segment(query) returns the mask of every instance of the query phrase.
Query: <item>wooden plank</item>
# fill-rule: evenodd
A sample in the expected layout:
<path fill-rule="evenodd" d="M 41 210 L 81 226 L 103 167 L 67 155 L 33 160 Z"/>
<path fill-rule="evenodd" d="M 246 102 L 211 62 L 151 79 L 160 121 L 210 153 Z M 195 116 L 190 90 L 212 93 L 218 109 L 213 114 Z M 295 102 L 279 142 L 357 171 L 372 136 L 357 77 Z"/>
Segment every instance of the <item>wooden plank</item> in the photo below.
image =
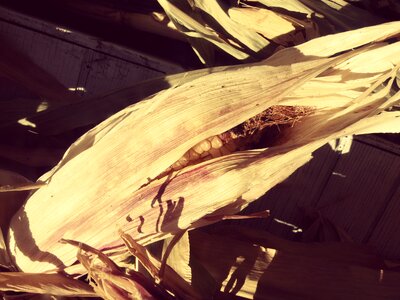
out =
<path fill-rule="evenodd" d="M 49 23 L 0 7 L 0 42 L 5 41 L 7 45 L 25 55 L 36 64 L 53 76 L 67 88 L 74 89 L 81 88 L 75 92 L 83 99 L 131 86 L 136 82 L 160 76 L 167 73 L 174 73 L 182 71 L 181 67 L 146 55 L 142 53 L 108 43 L 78 32 L 72 32 Z M 0 102 L 3 106 L 3 122 L 12 124 L 32 113 L 36 112 L 42 100 L 36 95 L 9 79 L 0 77 Z M 12 131 L 7 129 L 0 132 L 2 138 L 1 144 L 23 148 L 29 148 L 33 149 L 41 144 L 46 138 L 29 132 L 17 127 Z M 48 169 L 30 167 L 0 156 L 0 166 L 4 169 L 16 171 L 34 180 Z M 67 133 L 60 141 L 52 140 L 44 144 L 51 148 L 64 148 L 68 142 L 72 143 L 83 131 L 79 131 Z M 82 118 L 87 117 L 83 113 Z"/>
<path fill-rule="evenodd" d="M 301 231 L 284 224 L 286 223 L 294 225 L 297 227 L 302 227 L 306 220 L 306 212 L 315 207 L 327 181 L 328 181 L 340 155 L 340 152 L 336 152 L 327 144 L 313 153 L 313 159 L 308 163 L 300 168 L 287 179 L 283 182 L 275 187 L 258 200 L 250 205 L 244 212 L 253 212 L 269 209 L 271 214 L 270 217 L 262 221 L 256 220 L 249 220 L 242 223 L 247 225 L 265 229 L 274 234 L 284 237 L 294 239 L 301 237 Z"/>
<path fill-rule="evenodd" d="M 391 152 L 385 151 L 361 142 L 354 140 L 350 152 L 341 156 L 317 205 L 323 216 L 327 217 L 344 230 L 356 241 L 361 242 L 365 242 L 369 234 L 381 217 L 393 188 L 398 183 L 398 179 L 400 167 L 400 157 Z"/>
<path fill-rule="evenodd" d="M 0 6 L 0 20 L 16 26 L 40 33 L 49 37 L 69 42 L 69 43 L 78 45 L 85 48 L 92 49 L 105 54 L 119 58 L 126 61 L 155 71 L 164 74 L 168 74 L 178 72 L 182 70 L 180 66 L 162 59 L 151 56 L 146 53 L 143 53 L 114 44 L 107 41 L 101 40 L 95 37 L 85 34 L 54 24 L 37 19 Z"/>
<path fill-rule="evenodd" d="M 396 184 L 397 188 L 394 192 L 382 216 L 367 241 L 368 244 L 376 248 L 380 254 L 382 254 L 385 258 L 399 260 L 400 258 L 400 240 L 399 229 L 400 203 L 400 171 L 396 179 Z"/>
<path fill-rule="evenodd" d="M 88 97 L 127 87 L 133 83 L 162 75 L 168 73 L 174 73 L 182 71 L 181 67 L 137 52 L 96 39 L 92 37 L 68 30 L 0 7 L 0 37 L 16 49 L 27 55 L 31 60 L 53 75 L 65 86 L 72 89 L 80 88 L 80 96 Z M 0 94 L 3 99 L 25 97 L 30 94 L 15 85 L 11 86 L 7 81 L 0 85 Z"/>
<path fill-rule="evenodd" d="M 372 134 L 370 135 L 365 135 L 355 136 L 355 140 L 359 141 L 360 142 L 374 147 L 397 155 L 400 156 L 400 145 L 399 143 L 395 143 L 387 139 Z M 385 134 L 381 134 L 381 136 L 386 136 Z M 397 134 L 398 137 L 400 137 L 400 134 Z M 390 134 L 392 136 L 396 134 Z"/>

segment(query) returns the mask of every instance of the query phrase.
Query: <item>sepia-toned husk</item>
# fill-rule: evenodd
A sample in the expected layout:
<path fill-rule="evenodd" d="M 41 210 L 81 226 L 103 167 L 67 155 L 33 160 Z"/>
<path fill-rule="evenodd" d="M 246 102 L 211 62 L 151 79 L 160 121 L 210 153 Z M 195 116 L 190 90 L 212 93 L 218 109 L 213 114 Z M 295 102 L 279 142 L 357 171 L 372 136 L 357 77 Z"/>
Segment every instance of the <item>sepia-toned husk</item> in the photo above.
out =
<path fill-rule="evenodd" d="M 9 249 L 17 266 L 24 272 L 41 272 L 61 269 L 76 262 L 76 252 L 72 246 L 59 243 L 61 238 L 79 241 L 100 249 L 119 246 L 121 241 L 117 232 L 121 229 L 143 245 L 167 238 L 184 230 L 206 225 L 216 221 L 218 216 L 234 214 L 288 176 L 311 158 L 312 152 L 332 139 L 345 135 L 374 132 L 396 132 L 400 130 L 400 111 L 381 112 L 399 99 L 399 93 L 387 98 L 400 62 L 400 43 L 378 43 L 352 51 L 348 50 L 398 35 L 400 31 L 400 21 L 322 38 L 278 53 L 262 63 L 233 67 L 197 78 L 157 94 L 146 100 L 122 110 L 85 134 L 72 145 L 57 166 L 38 180 L 48 183 L 36 191 L 14 217 L 9 230 Z M 154 179 L 175 162 L 189 149 L 206 138 L 226 131 L 274 105 L 310 106 L 315 109 L 314 114 L 304 118 L 290 130 L 285 140 L 275 147 L 237 152 L 188 167 L 158 179 Z M 330 46 L 320 47 L 325 40 Z M 329 57 L 344 51 L 349 51 L 333 57 Z"/>

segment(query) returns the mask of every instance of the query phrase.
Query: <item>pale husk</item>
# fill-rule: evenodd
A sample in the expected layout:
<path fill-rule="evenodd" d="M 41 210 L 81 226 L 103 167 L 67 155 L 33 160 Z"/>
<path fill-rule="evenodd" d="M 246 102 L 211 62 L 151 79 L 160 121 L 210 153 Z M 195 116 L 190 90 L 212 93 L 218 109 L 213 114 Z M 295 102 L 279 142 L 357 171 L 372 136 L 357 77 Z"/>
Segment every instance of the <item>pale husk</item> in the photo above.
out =
<path fill-rule="evenodd" d="M 223 292 L 227 297 L 239 296 L 248 299 L 349 299 L 353 298 L 372 299 L 395 299 L 400 290 L 397 282 L 400 275 L 396 268 L 390 269 L 390 263 L 387 263 L 372 250 L 365 246 L 361 246 L 354 243 L 337 241 L 314 243 L 302 243 L 285 240 L 274 236 L 267 232 L 239 226 L 227 226 L 223 228 L 215 229 L 208 232 L 195 231 L 190 234 L 192 260 L 197 262 L 192 269 L 198 275 L 194 284 L 202 287 L 203 292 L 210 298 L 219 292 Z"/>
<path fill-rule="evenodd" d="M 399 112 L 378 113 L 398 99 L 398 95 L 385 100 L 389 88 L 383 88 L 380 92 L 372 93 L 384 80 L 395 76 L 395 65 L 400 63 L 398 55 L 400 44 L 376 45 L 382 49 L 365 48 L 332 58 L 315 59 L 316 56 L 326 57 L 348 49 L 398 34 L 400 30 L 400 22 L 360 30 L 346 35 L 356 35 L 358 39 L 343 39 L 343 35 L 329 36 L 329 41 L 337 39 L 326 52 L 312 50 L 314 41 L 280 53 L 260 64 L 235 67 L 199 78 L 163 92 L 141 103 L 127 108 L 111 117 L 86 134 L 71 146 L 57 167 L 40 179 L 49 183 L 35 192 L 14 218 L 10 230 L 10 249 L 16 263 L 23 271 L 40 272 L 71 265 L 76 259 L 71 246 L 57 243 L 62 238 L 77 240 L 99 248 L 116 246 L 121 243 L 116 233 L 120 228 L 129 233 L 140 243 L 145 245 L 188 229 L 209 224 L 217 220 L 215 216 L 234 214 L 288 176 L 296 169 L 309 160 L 313 151 L 330 140 L 345 135 L 378 131 L 385 132 L 399 132 Z M 293 128 L 290 138 L 277 147 L 239 152 L 184 169 L 176 174 L 149 182 L 182 156 L 188 149 L 206 138 L 223 132 L 274 105 L 293 104 L 293 97 L 305 83 L 331 81 L 336 80 L 348 89 L 337 104 L 332 97 L 328 103 L 320 102 L 333 91 L 328 88 L 317 98 L 296 96 L 296 105 L 315 106 L 316 112 Z M 358 68 L 354 78 L 350 75 L 356 67 L 351 61 L 378 49 L 386 54 L 378 57 L 372 66 L 363 70 Z M 374 74 L 369 74 L 374 66 L 380 67 Z"/>
<path fill-rule="evenodd" d="M 40 294 L 44 294 L 64 296 L 74 296 L 95 297 L 97 296 L 91 287 L 85 283 L 65 276 L 61 274 L 33 274 L 17 272 L 2 272 L 0 275 L 0 291 L 7 291 L 22 292 Z"/>
<path fill-rule="evenodd" d="M 234 21 L 249 29 L 251 29 L 261 34 L 266 38 L 275 42 L 285 45 L 289 43 L 294 39 L 293 35 L 296 30 L 294 24 L 285 18 L 270 10 L 253 7 L 242 8 L 234 7 L 228 10 L 229 17 Z"/>

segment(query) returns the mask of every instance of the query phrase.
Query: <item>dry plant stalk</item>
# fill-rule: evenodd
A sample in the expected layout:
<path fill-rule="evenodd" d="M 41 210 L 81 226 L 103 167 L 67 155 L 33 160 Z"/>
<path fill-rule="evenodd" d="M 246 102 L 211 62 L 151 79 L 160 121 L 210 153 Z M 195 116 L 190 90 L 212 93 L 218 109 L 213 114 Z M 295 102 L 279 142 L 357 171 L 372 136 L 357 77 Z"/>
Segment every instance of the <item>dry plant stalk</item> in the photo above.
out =
<path fill-rule="evenodd" d="M 378 132 L 395 132 L 399 130 L 400 111 L 383 111 L 400 99 L 400 93 L 387 97 L 400 65 L 400 42 L 382 43 L 386 39 L 396 37 L 400 32 L 400 21 L 317 39 L 293 48 L 281 51 L 262 63 L 232 67 L 191 80 L 159 93 L 114 115 L 85 134 L 70 147 L 56 167 L 39 179 L 48 184 L 36 191 L 14 217 L 10 225 L 8 246 L 14 262 L 23 272 L 46 272 L 66 270 L 76 261 L 75 247 L 59 243 L 61 238 L 80 241 L 100 250 L 120 247 L 121 242 L 116 232 L 121 229 L 131 235 L 137 244 L 144 245 L 178 234 L 183 230 L 204 226 L 236 213 L 287 177 L 295 170 L 309 160 L 313 151 L 332 139 L 348 134 Z M 243 138 L 269 123 L 264 117 L 272 110 L 275 117 L 283 109 L 285 117 L 272 122 L 289 122 L 287 136 L 276 145 L 268 148 L 245 149 L 191 165 L 180 165 L 176 172 L 159 176 L 202 142 L 212 143 L 218 137 L 217 144 Z"/>

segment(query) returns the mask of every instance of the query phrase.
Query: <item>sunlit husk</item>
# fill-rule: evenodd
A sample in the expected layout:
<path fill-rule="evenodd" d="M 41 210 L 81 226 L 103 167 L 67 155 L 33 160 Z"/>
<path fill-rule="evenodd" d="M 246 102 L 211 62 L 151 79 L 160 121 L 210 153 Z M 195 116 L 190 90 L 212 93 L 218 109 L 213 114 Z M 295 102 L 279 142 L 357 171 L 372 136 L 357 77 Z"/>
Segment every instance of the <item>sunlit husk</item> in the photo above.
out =
<path fill-rule="evenodd" d="M 97 295 L 87 283 L 69 278 L 61 274 L 33 274 L 18 272 L 4 272 L 0 274 L 0 291 L 9 291 L 42 294 L 46 294 L 64 296 L 72 296 L 93 297 Z"/>
<path fill-rule="evenodd" d="M 10 232 L 10 249 L 16 263 L 23 271 L 36 272 L 62 268 L 77 260 L 72 246 L 57 243 L 62 238 L 77 240 L 99 248 L 116 246 L 121 243 L 117 231 L 122 228 L 141 243 L 146 244 L 165 238 L 182 230 L 208 224 L 216 220 L 213 216 L 234 214 L 285 178 L 311 158 L 312 152 L 333 138 L 358 132 L 399 131 L 399 112 L 377 114 L 399 98 L 397 94 L 387 101 L 388 88 L 372 93 L 385 79 L 393 79 L 396 71 L 393 66 L 399 64 L 400 43 L 389 45 L 380 44 L 381 49 L 365 48 L 333 58 L 312 59 L 301 55 L 327 56 L 397 34 L 400 30 L 400 22 L 354 31 L 358 39 L 343 39 L 347 35 L 330 36 L 330 42 L 336 38 L 337 49 L 327 48 L 327 52 L 310 50 L 305 44 L 275 56 L 263 63 L 235 67 L 199 78 L 158 94 L 152 98 L 127 108 L 111 117 L 87 133 L 71 146 L 57 167 L 40 179 L 49 183 L 33 194 L 12 221 Z M 287 105 L 316 106 L 316 112 L 293 128 L 289 140 L 277 147 L 239 152 L 186 168 L 175 174 L 150 182 L 182 156 L 187 150 L 206 138 L 223 132 L 274 105 Z M 371 67 L 363 69 L 358 68 L 354 80 L 350 73 L 359 65 L 350 63 L 358 60 L 356 56 L 368 55 L 368 51 L 383 51 Z M 313 99 L 308 96 L 305 87 L 319 81 L 322 93 Z M 332 96 L 332 82 L 344 86 L 337 104 Z M 330 98 L 329 103 L 322 103 L 324 97 Z M 371 76 L 374 66 L 380 67 Z M 330 88 L 323 88 L 325 80 Z"/>
<path fill-rule="evenodd" d="M 229 297 L 236 295 L 249 299 L 289 299 L 296 298 L 313 299 L 336 299 L 353 297 L 365 299 L 390 299 L 397 296 L 400 290 L 397 283 L 400 275 L 397 269 L 393 268 L 370 249 L 350 242 L 340 242 L 302 243 L 284 240 L 268 233 L 250 228 L 232 226 L 213 230 L 209 232 L 193 231 L 190 236 L 192 261 L 196 260 L 197 264 L 192 263 L 194 272 L 203 272 L 196 279 L 195 286 L 203 286 L 203 293 L 210 298 L 217 291 L 224 292 Z"/>

